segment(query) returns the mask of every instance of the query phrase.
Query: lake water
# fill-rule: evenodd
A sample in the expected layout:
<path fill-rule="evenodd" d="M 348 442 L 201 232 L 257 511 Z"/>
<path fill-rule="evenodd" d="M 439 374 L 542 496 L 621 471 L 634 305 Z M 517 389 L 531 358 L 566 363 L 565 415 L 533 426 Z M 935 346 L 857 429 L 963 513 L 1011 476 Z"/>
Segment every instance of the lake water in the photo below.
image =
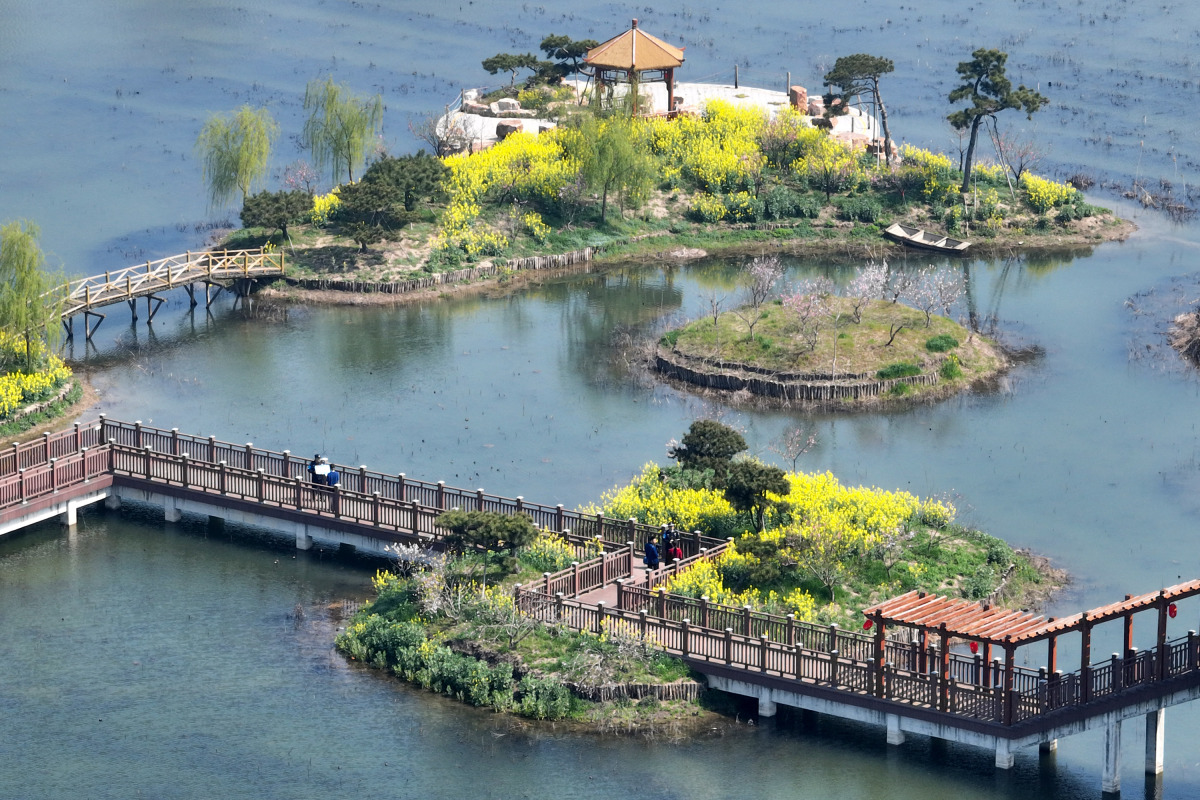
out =
<path fill-rule="evenodd" d="M 92 349 L 77 341 L 70 353 L 102 393 L 96 413 L 307 454 L 319 450 L 341 461 L 573 507 L 626 479 L 699 415 L 725 414 L 764 458 L 787 425 L 812 424 L 820 441 L 803 468 L 832 470 L 842 481 L 954 496 L 964 520 L 1049 556 L 1076 577 L 1049 613 L 1088 607 L 1200 575 L 1194 548 L 1200 481 L 1196 412 L 1200 381 L 1162 345 L 1163 321 L 1199 299 L 1196 235 L 1101 190 L 1090 198 L 1136 219 L 1142 230 L 1130 241 L 1072 255 L 972 262 L 975 302 L 1006 342 L 1042 348 L 993 390 L 899 413 L 846 416 L 729 409 L 658 384 L 628 363 L 627 346 L 674 320 L 702 314 L 706 292 L 732 293 L 736 264 L 636 265 L 559 278 L 515 294 L 376 309 L 234 309 L 223 299 L 208 318 L 174 295 L 149 330 L 114 306 Z M 1102 741 L 1092 734 L 1063 741 L 1054 767 L 1022 752 L 1012 775 L 992 775 L 990 754 L 915 738 L 890 754 L 879 730 L 825 721 L 746 728 L 694 742 L 610 740 L 521 728 L 350 668 L 331 651 L 334 601 L 361 596 L 370 568 L 188 525 L 172 528 L 138 512 L 86 516 L 74 536 L 48 526 L 0 543 L 0 624 L 9 676 L 0 687 L 0 797 L 324 797 L 338 791 L 366 796 L 695 797 L 1089 797 L 1098 794 Z M 1003 123 L 1028 130 L 1050 149 L 1044 171 L 1123 184 L 1167 180 L 1182 197 L 1196 181 L 1197 8 L 1178 2 L 1147 11 L 1130 3 L 878 6 L 856 1 L 829 9 L 753 2 L 729 9 L 708 2 L 677 8 L 463 2 L 435 8 L 343 2 L 51 3 L 0 3 L 0 220 L 29 217 L 43 226 L 43 246 L 77 276 L 201 246 L 208 224 L 231 214 L 207 208 L 192 143 L 207 113 L 265 101 L 283 127 L 276 166 L 295 160 L 304 82 L 327 73 L 386 99 L 385 143 L 399 152 L 413 147 L 405 115 L 437 111 L 463 87 L 498 82 L 477 64 L 497 51 L 532 49 L 550 31 L 606 39 L 638 15 L 643 28 L 687 47 L 684 80 L 730 81 L 735 61 L 746 84 L 782 86 L 785 71 L 811 89 L 838 55 L 868 51 L 897 61 L 885 94 L 895 138 L 952 151 L 958 146 L 943 121 L 955 64 L 981 45 L 1009 50 L 1011 78 L 1039 86 L 1055 103 L 1029 122 L 1018 116 Z M 1200 727 L 1183 708 L 1170 712 L 1163 798 L 1200 794 Z M 1140 797 L 1140 725 L 1125 727 L 1125 796 Z M 845 274 L 853 265 L 794 260 L 792 275 Z M 1197 609 L 1187 605 L 1174 625 L 1197 628 Z"/>

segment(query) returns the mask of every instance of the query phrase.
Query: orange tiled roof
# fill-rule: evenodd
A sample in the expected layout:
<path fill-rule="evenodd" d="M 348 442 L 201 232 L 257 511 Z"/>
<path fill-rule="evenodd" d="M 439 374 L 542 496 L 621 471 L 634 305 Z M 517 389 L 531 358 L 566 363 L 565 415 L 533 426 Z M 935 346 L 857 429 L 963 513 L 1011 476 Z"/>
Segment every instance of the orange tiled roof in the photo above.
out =
<path fill-rule="evenodd" d="M 668 69 L 678 67 L 683 63 L 683 49 L 672 46 L 655 37 L 640 30 L 635 18 L 629 30 L 589 50 L 584 59 L 591 66 L 614 69 L 640 70 Z"/>

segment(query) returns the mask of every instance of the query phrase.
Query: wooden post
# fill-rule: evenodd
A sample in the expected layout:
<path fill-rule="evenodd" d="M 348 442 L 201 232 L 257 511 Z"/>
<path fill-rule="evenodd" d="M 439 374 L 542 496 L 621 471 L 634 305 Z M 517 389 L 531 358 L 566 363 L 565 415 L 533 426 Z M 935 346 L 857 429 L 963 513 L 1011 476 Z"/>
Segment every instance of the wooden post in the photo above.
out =
<path fill-rule="evenodd" d="M 152 450 L 148 445 L 143 448 L 144 464 L 144 476 L 146 480 L 150 480 L 152 476 L 152 467 L 151 460 Z"/>
<path fill-rule="evenodd" d="M 218 465 L 219 470 L 218 475 L 218 488 L 221 495 L 227 494 L 227 464 L 223 459 Z"/>
<path fill-rule="evenodd" d="M 291 478 L 290 465 L 290 450 L 286 449 L 282 451 L 282 457 L 281 476 L 285 478 Z"/>
<path fill-rule="evenodd" d="M 733 633 L 732 628 L 724 628 L 725 660 L 726 665 L 730 665 L 732 662 L 732 641 Z"/>
<path fill-rule="evenodd" d="M 209 443 L 208 460 L 210 463 L 216 461 L 215 455 L 216 453 L 216 440 L 215 436 L 209 436 Z"/>
<path fill-rule="evenodd" d="M 940 626 L 940 642 L 939 681 L 939 709 L 944 712 L 948 711 L 949 697 L 949 637 L 947 625 L 944 621 Z"/>
<path fill-rule="evenodd" d="M 1047 656 L 1048 666 L 1048 670 L 1052 673 L 1057 671 L 1057 635 L 1052 635 L 1047 639 L 1048 652 Z"/>
<path fill-rule="evenodd" d="M 574 561 L 571 563 L 572 577 L 572 597 L 577 598 L 580 592 L 579 581 L 579 562 Z"/>
<path fill-rule="evenodd" d="M 685 658 L 689 655 L 690 649 L 690 627 L 689 620 L 685 618 L 681 623 L 681 646 L 682 654 Z"/>
<path fill-rule="evenodd" d="M 640 636 L 643 641 L 645 641 L 648 627 L 647 614 L 645 610 L 638 611 L 639 621 L 639 626 Z"/>
<path fill-rule="evenodd" d="M 619 610 L 625 610 L 624 588 L 625 580 L 623 579 L 616 580 L 617 597 L 616 608 Z"/>
<path fill-rule="evenodd" d="M 43 432 L 43 450 L 44 448 L 43 462 L 49 462 L 52 456 L 50 442 L 50 432 Z"/>
<path fill-rule="evenodd" d="M 57 473 L 57 459 L 51 458 L 49 459 L 50 475 L 50 484 L 52 488 L 52 493 L 58 493 Z"/>
<path fill-rule="evenodd" d="M 182 485 L 187 488 L 190 485 L 189 480 L 189 458 L 187 453 L 181 455 L 181 473 Z"/>
<path fill-rule="evenodd" d="M 476 490 L 477 506 L 477 510 L 482 512 L 484 509 L 484 490 L 480 488 Z"/>
<path fill-rule="evenodd" d="M 74 425 L 74 429 L 75 451 L 77 452 L 81 451 L 83 447 L 80 423 L 76 422 Z"/>
<path fill-rule="evenodd" d="M 565 521 L 564 518 L 564 507 L 561 503 L 556 506 L 555 530 L 564 530 Z M 480 490 L 481 499 L 482 497 L 482 490 Z"/>
<path fill-rule="evenodd" d="M 1087 611 L 1081 613 L 1081 643 L 1080 666 L 1080 677 L 1082 684 L 1080 692 L 1081 703 L 1087 703 L 1091 698 L 1091 631 L 1092 627 L 1087 617 Z"/>
<path fill-rule="evenodd" d="M 1015 709 L 1014 687 L 1015 683 L 1015 647 L 1011 641 L 1011 634 L 1005 637 L 1004 649 L 1005 653 L 1004 679 L 1003 680 L 1004 710 L 1003 723 L 1007 725 L 1014 723 Z"/>
<path fill-rule="evenodd" d="M 259 503 L 263 502 L 265 494 L 265 474 L 264 469 L 260 468 L 256 470 L 257 478 L 257 499 Z"/>
<path fill-rule="evenodd" d="M 26 493 L 25 472 L 25 468 L 17 469 L 17 473 L 19 477 L 19 494 L 22 504 L 27 503 Z"/>
<path fill-rule="evenodd" d="M 830 683 L 835 687 L 839 685 L 838 674 L 839 652 L 837 648 L 835 648 L 829 652 L 830 658 Z"/>
<path fill-rule="evenodd" d="M 380 525 L 380 516 L 381 496 L 380 492 L 377 491 L 372 493 L 372 524 L 377 527 Z"/>
<path fill-rule="evenodd" d="M 1127 654 L 1133 648 L 1133 616 L 1131 612 L 1126 612 L 1123 616 L 1123 655 Z M 1132 599 L 1134 595 L 1126 593 L 1124 600 L 1128 601 Z"/>
<path fill-rule="evenodd" d="M 1159 596 L 1156 602 L 1158 613 L 1158 623 L 1156 637 L 1156 662 L 1155 679 L 1162 680 L 1167 677 L 1169 670 L 1169 654 L 1167 644 L 1168 605 L 1165 590 L 1160 590 Z"/>
<path fill-rule="evenodd" d="M 248 470 L 253 470 L 255 467 L 254 463 L 253 444 L 248 442 L 245 445 L 245 454 L 244 458 L 245 460 L 244 467 Z"/>
<path fill-rule="evenodd" d="M 1123 659 L 1116 653 L 1112 653 L 1110 660 L 1110 688 L 1114 694 L 1124 688 L 1124 664 Z"/>
<path fill-rule="evenodd" d="M 303 502 L 304 482 L 301 477 L 294 478 L 295 484 L 295 505 L 296 509 L 303 509 Z M 222 480 L 224 480 L 224 463 L 222 460 Z"/>
<path fill-rule="evenodd" d="M 172 442 L 171 447 L 171 453 L 177 456 L 180 454 L 179 449 L 179 431 L 177 427 L 171 429 L 171 438 Z"/>
<path fill-rule="evenodd" d="M 557 623 L 561 623 L 564 616 L 565 601 L 563 593 L 559 592 L 555 594 L 555 620 Z"/>
<path fill-rule="evenodd" d="M 703 595 L 700 599 L 701 613 L 701 625 L 706 629 L 710 627 L 709 603 L 709 599 L 707 595 Z"/>
<path fill-rule="evenodd" d="M 752 636 L 752 613 L 751 608 L 748 604 L 743 606 L 743 635 L 747 637 Z"/>
<path fill-rule="evenodd" d="M 595 632 L 598 635 L 603 633 L 605 624 L 604 620 L 606 607 L 605 606 L 605 602 L 602 600 L 597 602 L 597 620 Z"/>
<path fill-rule="evenodd" d="M 875 673 L 875 695 L 881 698 L 885 696 L 884 666 L 885 662 L 885 632 L 881 612 L 875 612 L 875 631 L 874 652 L 872 662 Z"/>
<path fill-rule="evenodd" d="M 436 508 L 443 510 L 446 508 L 445 503 L 445 481 L 437 481 L 436 500 Z"/>
<path fill-rule="evenodd" d="M 397 499 L 402 502 L 406 501 L 406 478 L 405 473 L 399 473 L 397 476 Z"/>
<path fill-rule="evenodd" d="M 766 633 L 762 633 L 759 638 L 760 649 L 759 670 L 761 672 L 766 673 L 768 669 L 768 653 L 769 647 L 768 645 L 769 639 Z"/>
<path fill-rule="evenodd" d="M 786 645 L 793 647 L 796 645 L 795 624 L 795 613 L 789 613 L 786 617 L 787 621 L 786 626 Z"/>

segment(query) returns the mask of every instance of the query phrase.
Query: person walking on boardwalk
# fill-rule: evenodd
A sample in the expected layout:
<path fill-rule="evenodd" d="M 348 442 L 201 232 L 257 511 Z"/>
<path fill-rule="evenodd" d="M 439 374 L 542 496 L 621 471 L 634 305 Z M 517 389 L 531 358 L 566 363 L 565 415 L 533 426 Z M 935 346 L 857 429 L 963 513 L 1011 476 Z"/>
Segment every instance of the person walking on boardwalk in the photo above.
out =
<path fill-rule="evenodd" d="M 657 569 L 660 563 L 659 556 L 659 551 L 653 538 L 647 538 L 645 545 L 645 551 L 644 563 L 648 569 L 653 570 Z"/>

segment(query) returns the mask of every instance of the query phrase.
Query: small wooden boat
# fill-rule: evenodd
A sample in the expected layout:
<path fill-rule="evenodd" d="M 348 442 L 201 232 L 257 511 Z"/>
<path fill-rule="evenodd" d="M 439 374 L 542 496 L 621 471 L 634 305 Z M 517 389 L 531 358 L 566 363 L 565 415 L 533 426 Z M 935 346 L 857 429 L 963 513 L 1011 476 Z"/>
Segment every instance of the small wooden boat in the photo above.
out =
<path fill-rule="evenodd" d="M 921 229 L 897 223 L 893 223 L 884 232 L 884 236 L 895 241 L 914 247 L 950 254 L 960 254 L 966 251 L 970 246 L 969 242 L 927 232 Z"/>

